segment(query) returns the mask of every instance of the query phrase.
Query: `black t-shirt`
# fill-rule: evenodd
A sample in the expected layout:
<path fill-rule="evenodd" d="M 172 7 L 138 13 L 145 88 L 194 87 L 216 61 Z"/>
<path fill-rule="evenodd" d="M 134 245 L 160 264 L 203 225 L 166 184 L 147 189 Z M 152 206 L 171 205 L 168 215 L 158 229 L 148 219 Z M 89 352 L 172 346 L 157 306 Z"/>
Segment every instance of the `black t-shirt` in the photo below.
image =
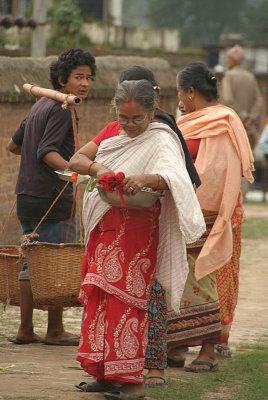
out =
<path fill-rule="evenodd" d="M 21 125 L 12 138 L 15 143 L 22 144 L 21 160 L 18 179 L 15 192 L 18 196 L 18 204 L 17 209 L 19 218 L 26 220 L 38 220 L 40 215 L 39 211 L 44 215 L 47 205 L 51 203 L 64 186 L 66 182 L 60 180 L 54 169 L 50 167 L 42 160 L 45 155 L 50 152 L 58 152 L 67 162 L 75 152 L 71 113 L 69 109 L 63 110 L 60 102 L 43 97 L 32 107 L 26 121 L 24 120 Z M 69 218 L 73 197 L 73 191 L 72 184 L 69 184 L 61 196 L 59 203 L 58 201 L 49 214 L 46 220 L 62 220 Z"/>
<path fill-rule="evenodd" d="M 20 221 L 28 221 L 39 222 L 43 217 L 46 213 L 53 202 L 55 198 L 43 198 L 21 194 L 17 196 L 17 215 Z M 51 222 L 56 222 L 65 220 L 70 218 L 73 202 L 65 199 L 59 198 L 53 206 L 48 214 L 42 223 Z M 74 211 L 73 215 L 76 213 Z"/>
<path fill-rule="evenodd" d="M 14 134 L 12 138 L 12 139 L 16 145 L 22 146 L 24 135 L 25 127 L 27 119 L 26 117 L 21 123 L 20 125 Z"/>

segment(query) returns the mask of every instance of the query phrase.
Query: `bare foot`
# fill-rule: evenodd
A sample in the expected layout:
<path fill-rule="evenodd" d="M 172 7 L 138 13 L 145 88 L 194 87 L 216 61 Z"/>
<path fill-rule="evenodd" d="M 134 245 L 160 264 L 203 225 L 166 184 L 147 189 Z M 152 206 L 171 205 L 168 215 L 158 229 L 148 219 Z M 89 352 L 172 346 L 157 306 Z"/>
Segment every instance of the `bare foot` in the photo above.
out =
<path fill-rule="evenodd" d="M 185 369 L 186 372 L 215 371 L 217 368 L 218 362 L 214 349 L 214 344 L 208 343 L 209 342 L 204 342 L 202 346 L 199 354 L 196 360 L 195 360 L 188 366 Z"/>
<path fill-rule="evenodd" d="M 17 344 L 27 344 L 36 343 L 40 342 L 40 337 L 34 333 L 30 335 L 17 335 L 17 337 L 15 338 L 8 338 L 8 341 Z"/>
<path fill-rule="evenodd" d="M 147 374 L 145 377 L 145 385 L 148 386 L 152 385 L 156 386 L 158 385 L 162 385 L 166 382 L 165 375 L 165 370 L 163 369 L 149 369 Z"/>
<path fill-rule="evenodd" d="M 122 385 L 121 391 L 126 392 L 133 393 L 139 395 L 144 395 L 145 397 L 146 392 L 146 388 L 144 383 L 140 384 L 128 383 L 126 383 Z"/>
<path fill-rule="evenodd" d="M 36 340 L 38 337 L 34 332 L 32 323 L 30 326 L 20 326 L 18 330 L 16 338 L 18 341 L 22 341 L 26 343 L 30 343 Z"/>
<path fill-rule="evenodd" d="M 80 337 L 72 333 L 71 333 L 64 331 L 56 331 L 48 333 L 47 333 L 46 337 L 42 340 L 44 343 L 51 344 L 71 345 L 75 346 L 79 344 L 79 341 Z"/>
<path fill-rule="evenodd" d="M 185 347 L 178 347 L 168 350 L 167 362 L 168 366 L 173 367 L 181 368 L 184 366 L 185 358 L 186 360 L 185 353 Z"/>

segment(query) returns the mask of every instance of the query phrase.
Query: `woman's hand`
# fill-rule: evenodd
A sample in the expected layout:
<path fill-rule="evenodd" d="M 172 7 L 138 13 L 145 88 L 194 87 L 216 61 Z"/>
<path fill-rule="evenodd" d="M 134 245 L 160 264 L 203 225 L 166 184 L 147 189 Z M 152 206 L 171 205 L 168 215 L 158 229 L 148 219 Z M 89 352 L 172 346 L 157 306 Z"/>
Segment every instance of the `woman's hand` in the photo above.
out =
<path fill-rule="evenodd" d="M 168 190 L 168 186 L 162 177 L 158 174 L 140 174 L 142 175 L 137 175 L 126 177 L 124 181 L 123 192 L 126 194 L 130 194 L 134 195 L 140 191 L 141 191 L 143 187 L 151 188 L 153 190 Z"/>
<path fill-rule="evenodd" d="M 147 179 L 146 181 L 146 175 L 136 175 L 134 176 L 130 176 L 125 178 L 124 182 L 123 191 L 126 194 L 130 194 L 134 195 L 140 191 L 141 191 L 144 186 L 146 186 Z"/>

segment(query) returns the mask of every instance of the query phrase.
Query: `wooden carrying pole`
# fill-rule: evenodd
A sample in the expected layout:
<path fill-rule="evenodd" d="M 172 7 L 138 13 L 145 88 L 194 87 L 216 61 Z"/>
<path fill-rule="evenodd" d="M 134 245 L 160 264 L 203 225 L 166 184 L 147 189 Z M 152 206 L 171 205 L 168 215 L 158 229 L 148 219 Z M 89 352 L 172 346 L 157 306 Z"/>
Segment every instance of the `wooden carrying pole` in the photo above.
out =
<path fill-rule="evenodd" d="M 67 103 L 67 105 L 78 105 L 83 101 L 78 97 L 76 96 L 71 94 L 67 94 L 54 90 L 40 87 L 40 86 L 27 83 L 23 84 L 23 89 L 27 92 L 34 96 L 39 97 L 47 97 L 63 103 Z"/>

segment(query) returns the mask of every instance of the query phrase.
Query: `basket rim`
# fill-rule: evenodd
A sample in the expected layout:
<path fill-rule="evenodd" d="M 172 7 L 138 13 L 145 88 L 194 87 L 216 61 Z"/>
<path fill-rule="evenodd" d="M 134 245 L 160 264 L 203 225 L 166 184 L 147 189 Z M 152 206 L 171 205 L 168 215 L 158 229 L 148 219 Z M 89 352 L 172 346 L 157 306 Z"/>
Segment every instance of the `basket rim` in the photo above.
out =
<path fill-rule="evenodd" d="M 4 258 L 9 257 L 19 258 L 23 259 L 24 257 L 24 255 L 19 253 L 20 254 L 11 254 L 7 252 L 4 252 L 5 249 L 15 249 L 19 250 L 22 248 L 18 245 L 0 245 L 0 258 Z"/>
<path fill-rule="evenodd" d="M 3 248 L 8 248 L 6 249 L 13 248 L 20 248 L 20 245 L 1 245 L 0 243 L 0 250 Z"/>

